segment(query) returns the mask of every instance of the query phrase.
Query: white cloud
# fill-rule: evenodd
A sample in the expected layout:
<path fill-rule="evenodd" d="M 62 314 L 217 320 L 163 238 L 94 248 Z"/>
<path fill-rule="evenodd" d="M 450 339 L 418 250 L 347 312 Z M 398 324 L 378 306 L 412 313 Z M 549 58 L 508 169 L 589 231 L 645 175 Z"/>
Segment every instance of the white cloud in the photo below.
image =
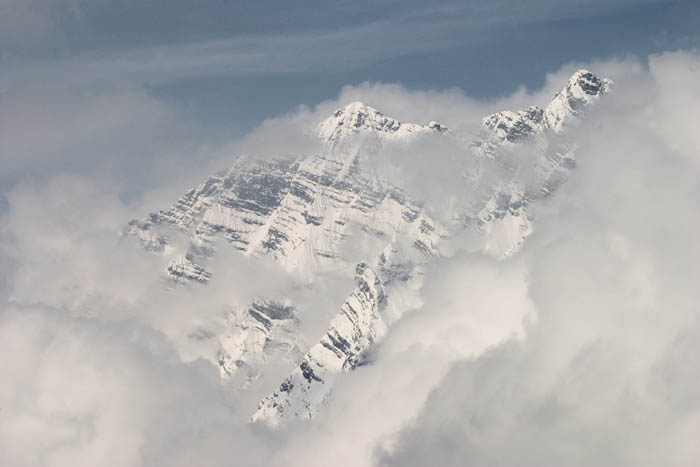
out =
<path fill-rule="evenodd" d="M 198 459 L 207 458 L 208 465 L 229 465 L 230 459 L 238 458 L 244 466 L 265 458 L 255 437 L 246 426 L 233 422 L 241 416 L 226 403 L 214 368 L 201 362 L 183 364 L 172 347 L 159 332 L 127 322 L 108 322 L 92 318 L 73 318 L 59 310 L 9 307 L 0 314 L 0 335 L 5 350 L 0 357 L 0 365 L 6 382 L 0 390 L 0 403 L 3 409 L 0 419 L 0 460 L 3 465 L 25 466 L 34 465 L 57 466 L 93 465 L 111 466 L 162 465 L 189 465 Z"/>
<path fill-rule="evenodd" d="M 692 101 L 698 79 L 697 56 L 678 52 L 650 58 L 650 74 L 642 72 L 619 81 L 617 91 L 603 102 L 578 133 L 578 167 L 569 181 L 540 214 L 536 229 L 521 253 L 528 270 L 528 289 L 539 318 L 522 342 L 505 344 L 477 359 L 456 364 L 429 399 L 421 415 L 399 437 L 396 450 L 384 453 L 381 465 L 671 465 L 693 465 L 700 455 L 693 437 L 700 420 L 693 359 L 699 345 L 696 283 L 700 280 L 700 250 L 695 239 L 700 228 L 697 218 L 699 177 L 695 156 L 699 148 L 685 121 L 700 118 L 695 108 L 677 105 L 676 96 L 687 94 Z"/>
<path fill-rule="evenodd" d="M 196 358 L 206 353 L 185 338 L 193 326 L 215 324 L 222 310 L 237 300 L 243 302 L 274 282 L 275 293 L 312 303 L 311 335 L 321 329 L 330 301 L 343 300 L 343 286 L 329 280 L 308 291 L 289 275 L 275 272 L 266 261 L 248 261 L 233 253 L 212 266 L 221 272 L 207 288 L 162 290 L 160 261 L 117 235 L 129 218 L 168 203 L 182 189 L 165 172 L 157 190 L 130 204 L 118 198 L 122 182 L 108 170 L 110 158 L 91 173 L 20 182 L 8 197 L 8 210 L 2 214 L 3 297 L 15 300 L 0 312 L 0 408 L 0 463 L 6 465 L 189 465 L 206 460 L 209 465 L 315 465 L 321 459 L 341 465 L 370 465 L 372 460 L 393 465 L 482 465 L 499 462 L 509 465 L 689 465 L 698 458 L 694 440 L 699 425 L 696 362 L 699 329 L 696 310 L 700 252 L 695 240 L 698 230 L 698 139 L 692 123 L 700 120 L 698 101 L 697 56 L 687 52 L 651 57 L 649 69 L 632 60 L 587 64 L 593 70 L 616 80 L 617 85 L 578 131 L 578 169 L 552 201 L 539 208 L 535 232 L 515 259 L 500 262 L 474 253 L 465 239 L 454 241 L 453 255 L 428 269 L 420 308 L 404 315 L 374 354 L 374 363 L 344 377 L 328 407 L 316 420 L 273 432 L 244 423 L 255 397 L 233 403 L 219 384 L 214 366 Z M 208 170 L 242 149 L 268 155 L 278 152 L 297 130 L 357 98 L 405 121 L 439 120 L 461 131 L 490 111 L 545 103 L 577 63 L 549 76 L 545 89 L 483 104 L 457 92 L 413 92 L 394 85 L 369 84 L 345 88 L 337 100 L 266 123 L 245 141 L 224 148 L 201 171 Z M 123 101 L 144 110 L 147 128 L 171 114 L 142 95 L 113 102 L 105 126 L 108 142 L 123 134 L 131 112 L 114 104 Z M 69 135 L 100 117 L 89 110 L 106 101 L 88 103 L 85 116 L 51 117 L 48 126 L 39 122 L 41 152 L 56 144 L 49 127 L 59 121 Z M 458 146 L 432 147 L 436 178 L 448 170 Z M 398 160 L 406 178 L 430 169 L 418 152 Z M 18 119 L 16 134 L 32 134 L 33 118 Z M 301 152 L 315 147 L 306 138 L 295 138 L 291 150 Z M 442 193 L 460 189 L 457 178 L 446 178 Z M 239 267 L 226 275 L 224 266 L 235 260 Z M 19 137 L 11 144 L 29 144 Z"/>
<path fill-rule="evenodd" d="M 321 465 L 332 463 L 343 465 L 371 465 L 377 446 L 392 446 L 394 433 L 417 415 L 425 400 L 455 361 L 474 357 L 501 341 L 523 335 L 523 320 L 534 319 L 532 306 L 529 299 L 523 265 L 517 261 L 502 263 L 484 255 L 461 254 L 426 271 L 426 283 L 421 293 L 423 306 L 406 314 L 391 330 L 385 341 L 375 351 L 372 364 L 359 368 L 336 383 L 330 404 L 304 429 L 290 427 L 291 437 L 287 447 L 278 458 L 294 458 L 294 465 Z"/>

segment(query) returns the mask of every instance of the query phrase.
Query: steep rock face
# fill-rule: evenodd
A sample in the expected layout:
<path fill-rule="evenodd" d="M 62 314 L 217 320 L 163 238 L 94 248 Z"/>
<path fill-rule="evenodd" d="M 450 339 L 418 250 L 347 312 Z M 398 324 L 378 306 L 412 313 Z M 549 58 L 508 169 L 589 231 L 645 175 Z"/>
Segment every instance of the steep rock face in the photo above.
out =
<path fill-rule="evenodd" d="M 429 133 L 445 133 L 448 128 L 433 120 L 426 125 L 420 125 L 412 123 L 403 123 L 393 118 L 384 115 L 376 109 L 360 102 L 353 102 L 343 108 L 336 110 L 333 115 L 318 125 L 318 136 L 336 150 L 343 147 L 343 143 L 355 140 L 358 136 L 397 141 L 408 141 L 419 135 Z"/>
<path fill-rule="evenodd" d="M 298 329 L 299 321 L 292 306 L 270 300 L 257 300 L 252 303 L 248 309 L 230 313 L 228 329 L 220 338 L 221 345 L 216 357 L 223 380 L 238 377 L 241 386 L 258 378 L 267 360 L 274 354 L 292 363 L 297 363 L 308 347 L 301 336 Z"/>
<path fill-rule="evenodd" d="M 611 80 L 605 78 L 601 79 L 596 76 L 588 70 L 582 69 L 573 74 L 566 85 L 554 98 L 545 110 L 544 117 L 547 127 L 556 132 L 563 130 L 567 124 L 571 122 L 573 117 L 582 117 L 584 109 L 596 101 L 604 94 L 610 90 L 613 84 Z"/>
<path fill-rule="evenodd" d="M 331 322 L 327 332 L 316 345 L 312 347 L 295 370 L 280 384 L 279 388 L 261 401 L 257 410 L 251 417 L 251 421 L 262 421 L 272 426 L 276 426 L 286 420 L 294 418 L 312 418 L 330 395 L 335 377 L 343 371 L 352 371 L 361 361 L 362 355 L 371 345 L 385 334 L 387 325 L 383 320 L 381 312 L 386 304 L 387 296 L 380 278 L 367 264 L 362 263 L 357 266 L 356 288 L 341 307 L 339 312 Z"/>
<path fill-rule="evenodd" d="M 331 321 L 326 333 L 309 351 L 301 362 L 281 384 L 278 388 L 260 402 L 257 410 L 251 417 L 251 421 L 264 423 L 270 426 L 277 426 L 293 418 L 311 418 L 316 414 L 331 395 L 336 379 L 341 373 L 350 372 L 363 363 L 367 352 L 384 337 L 387 329 L 409 309 L 418 305 L 411 293 L 419 289 L 423 279 L 423 266 L 439 254 L 435 243 L 425 243 L 417 237 L 406 236 L 389 244 L 371 264 L 363 262 L 356 266 L 356 287 Z M 423 218 L 416 227 L 424 236 L 424 241 L 430 238 L 439 227 Z"/>
<path fill-rule="evenodd" d="M 477 156 L 474 165 L 466 170 L 471 173 L 481 173 L 487 171 L 499 173 L 496 183 L 489 179 L 485 186 L 483 180 L 473 179 L 472 184 L 476 193 L 482 192 L 481 203 L 476 203 L 465 212 L 464 217 L 466 223 L 485 233 L 488 238 L 486 250 L 498 257 L 506 256 L 514 252 L 531 231 L 533 219 L 527 208 L 529 204 L 538 199 L 549 196 L 566 178 L 568 171 L 575 166 L 574 148 L 559 137 L 568 126 L 576 123 L 583 117 L 585 110 L 611 88 L 612 80 L 600 79 L 587 70 L 579 70 L 571 76 L 566 85 L 544 109 L 535 106 L 519 111 L 502 111 L 482 119 L 482 131 L 471 145 Z"/>
<path fill-rule="evenodd" d="M 525 110 L 521 110 L 516 112 L 508 110 L 499 112 L 491 115 L 482 120 L 482 126 L 487 132 L 489 136 L 485 139 L 493 146 L 497 146 L 506 142 L 515 143 L 533 134 L 544 130 L 545 126 L 545 122 L 544 117 L 545 111 L 537 106 L 533 106 Z"/>
<path fill-rule="evenodd" d="M 302 358 L 308 347 L 300 335 L 297 314 L 288 315 L 269 312 L 284 309 L 263 297 L 246 310 L 231 313 L 215 356 L 208 357 L 218 364 L 223 379 L 233 381 L 239 389 L 260 377 L 271 355 L 285 354 L 291 363 L 303 362 L 292 375 L 299 373 L 308 385 L 296 384 L 298 401 L 282 402 L 279 396 L 266 399 L 277 404 L 304 407 L 307 414 L 315 413 L 332 389 L 334 375 L 341 369 L 352 370 L 368 347 L 383 335 L 386 320 L 395 319 L 401 311 L 398 306 L 388 316 L 380 317 L 378 312 L 386 306 L 385 285 L 404 284 L 420 280 L 419 267 L 435 255 L 444 229 L 426 214 L 421 204 L 412 200 L 401 190 L 364 169 L 360 161 L 367 148 L 358 148 L 345 152 L 335 145 L 339 138 L 327 140 L 329 153 L 302 157 L 282 157 L 272 160 L 259 160 L 241 157 L 230 170 L 213 175 L 197 188 L 190 190 L 171 207 L 150 215 L 145 220 L 132 220 L 126 231 L 137 237 L 147 250 L 171 258 L 166 273 L 176 283 L 206 283 L 212 276 L 206 266 L 219 249 L 229 245 L 243 255 L 271 257 L 283 268 L 310 283 L 323 272 L 353 270 L 358 255 L 366 260 L 356 270 L 358 284 L 332 321 L 325 337 Z M 350 105 L 348 122 L 363 122 L 353 127 L 357 134 L 408 135 L 419 131 L 442 132 L 445 128 L 433 121 L 428 127 L 400 123 L 364 106 Z M 375 250 L 359 251 L 347 242 L 359 232 L 373 238 L 375 243 L 386 245 L 378 255 Z M 268 407 L 254 417 L 272 424 L 303 414 L 299 408 L 272 415 Z M 336 360 L 329 360 L 324 373 L 317 364 L 328 357 L 330 342 L 336 342 Z M 323 380 L 306 378 L 315 367 Z"/>
<path fill-rule="evenodd" d="M 423 221 L 422 207 L 409 199 L 400 189 L 367 176 L 359 169 L 356 157 L 348 165 L 328 156 L 311 156 L 303 159 L 283 159 L 272 161 L 242 161 L 229 171 L 210 177 L 202 186 L 190 191 L 171 208 L 152 215 L 146 220 L 130 222 L 128 231 L 138 237 L 147 249 L 172 256 L 175 260 L 168 272 L 173 279 L 188 277 L 205 283 L 210 275 L 206 270 L 207 259 L 214 254 L 214 240 L 221 237 L 245 255 L 270 255 L 286 269 L 298 272 L 301 277 L 311 281 L 318 271 L 351 267 L 347 264 L 343 249 L 349 227 L 356 226 L 386 238 L 415 232 L 422 237 L 426 235 L 411 225 Z M 169 243 L 173 228 L 189 237 L 190 241 L 184 252 Z M 435 239 L 421 239 L 429 244 Z"/>
<path fill-rule="evenodd" d="M 174 281 L 179 283 L 191 281 L 201 283 L 207 282 L 212 275 L 201 266 L 196 264 L 189 260 L 186 256 L 178 255 L 168 263 L 166 270 L 168 277 Z"/>
<path fill-rule="evenodd" d="M 480 153 L 493 156 L 493 152 L 505 146 L 509 147 L 522 141 L 531 136 L 544 135 L 548 133 L 560 133 L 567 125 L 575 122 L 582 117 L 586 108 L 597 101 L 604 94 L 610 90 L 613 84 L 610 79 L 600 79 L 588 70 L 579 70 L 570 77 L 565 87 L 555 95 L 552 101 L 543 109 L 537 106 L 532 106 L 528 109 L 517 111 L 505 110 L 486 117 L 481 121 L 482 132 L 475 140 L 473 146 Z"/>

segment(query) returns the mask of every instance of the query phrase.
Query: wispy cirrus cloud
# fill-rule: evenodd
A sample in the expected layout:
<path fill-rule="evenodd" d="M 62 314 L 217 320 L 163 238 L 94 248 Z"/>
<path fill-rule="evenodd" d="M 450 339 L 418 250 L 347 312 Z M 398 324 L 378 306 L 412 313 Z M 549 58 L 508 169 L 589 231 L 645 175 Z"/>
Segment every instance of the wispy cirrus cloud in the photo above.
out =
<path fill-rule="evenodd" d="M 571 5 L 545 0 L 523 4 L 508 2 L 444 2 L 427 8 L 423 2 L 399 3 L 393 1 L 381 2 L 369 9 L 351 2 L 326 7 L 309 2 L 289 11 L 284 8 L 274 14 L 266 11 L 269 21 L 263 23 L 255 13 L 266 5 L 247 7 L 231 5 L 222 10 L 192 6 L 187 2 L 175 2 L 162 10 L 147 2 L 122 5 L 99 1 L 91 3 L 64 0 L 58 3 L 35 0 L 27 3 L 4 0 L 6 31 L 13 32 L 9 24 L 27 23 L 42 31 L 37 47 L 46 49 L 35 58 L 30 54 L 6 52 L 4 72 L 0 76 L 6 86 L 25 81 L 28 77 L 73 82 L 85 86 L 120 83 L 160 83 L 174 80 L 220 74 L 232 76 L 244 74 L 322 72 L 349 70 L 408 54 L 414 55 L 474 42 L 488 41 L 490 35 L 512 27 L 600 15 L 618 9 L 663 2 L 652 0 L 629 0 L 612 5 L 598 0 L 590 0 Z M 168 20 L 178 18 L 177 11 L 185 9 L 192 16 L 189 24 L 168 24 Z M 66 46 L 56 54 L 54 41 L 67 41 Z M 145 24 L 139 19 L 144 14 L 159 25 Z M 16 42 L 28 36 L 17 33 Z M 8 39 L 5 46 L 11 48 L 13 41 Z M 305 11 L 312 20 L 304 22 Z M 298 17 L 298 22 L 290 21 L 290 17 Z"/>

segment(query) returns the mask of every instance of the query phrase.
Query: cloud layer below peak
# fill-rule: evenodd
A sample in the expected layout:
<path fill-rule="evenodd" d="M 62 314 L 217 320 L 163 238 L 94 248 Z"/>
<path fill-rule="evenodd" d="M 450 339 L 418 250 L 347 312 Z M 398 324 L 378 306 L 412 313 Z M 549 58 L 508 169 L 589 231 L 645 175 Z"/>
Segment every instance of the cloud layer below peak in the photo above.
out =
<path fill-rule="evenodd" d="M 582 64 L 618 84 L 572 135 L 577 142 L 577 168 L 554 198 L 538 207 L 536 228 L 516 257 L 502 262 L 473 251 L 466 239 L 455 239 L 450 257 L 431 266 L 420 294 L 422 305 L 397 322 L 370 364 L 345 377 L 325 410 L 314 420 L 274 432 L 245 422 L 253 397 L 233 404 L 212 364 L 199 358 L 201 348 L 182 346 L 188 325 L 216 320 L 220 309 L 268 284 L 272 273 L 267 263 L 235 263 L 241 273 L 187 298 L 184 290 L 163 291 L 159 258 L 142 253 L 118 234 L 129 218 L 163 206 L 187 187 L 180 175 L 136 156 L 117 165 L 161 177 L 139 182 L 123 179 L 126 170 L 110 170 L 114 157 L 91 161 L 89 170 L 81 164 L 99 144 L 60 140 L 34 119 L 16 120 L 26 136 L 38 124 L 43 134 L 34 160 L 11 159 L 30 173 L 53 148 L 65 143 L 83 170 L 73 171 L 64 166 L 15 183 L 0 218 L 2 272 L 0 324 L 0 464 L 61 466 L 191 465 L 207 458 L 208 465 L 512 465 L 695 465 L 700 456 L 695 437 L 700 426 L 700 403 L 696 355 L 700 354 L 697 286 L 700 281 L 700 250 L 696 240 L 700 227 L 700 140 L 694 126 L 700 119 L 699 58 L 693 51 L 650 56 L 648 64 L 630 60 Z M 458 92 L 417 92 L 394 85 L 370 84 L 346 87 L 338 98 L 265 123 L 244 141 L 231 144 L 203 163 L 163 150 L 161 164 L 224 168 L 233 151 L 258 149 L 263 156 L 281 149 L 295 131 L 351 101 L 362 100 L 401 120 L 422 123 L 433 120 L 468 131 L 479 118 L 493 111 L 545 103 L 579 64 L 572 64 L 549 76 L 545 88 L 532 94 L 524 90 L 496 102 L 483 103 Z M 121 112 L 106 102 L 113 116 L 98 129 L 85 129 L 99 143 L 119 141 L 130 126 Z M 169 125 L 170 110 L 151 101 L 142 114 L 146 126 Z M 456 147 L 434 146 L 430 161 L 450 169 Z M 61 103 L 54 106 L 69 135 L 89 122 L 93 104 L 85 104 L 87 118 L 61 119 Z M 404 174 L 428 175 L 425 164 L 410 154 L 401 161 Z M 301 293 L 293 277 L 274 275 L 276 287 L 285 293 Z M 329 282 L 328 289 L 312 292 L 341 299 L 343 290 Z M 444 192 L 460 190 L 459 179 L 445 177 Z M 142 191 L 138 198 L 124 199 L 125 185 Z M 296 152 L 312 148 L 304 138 L 293 141 Z M 140 108 L 139 97 L 121 102 Z M 30 144 L 16 136 L 12 148 Z"/>

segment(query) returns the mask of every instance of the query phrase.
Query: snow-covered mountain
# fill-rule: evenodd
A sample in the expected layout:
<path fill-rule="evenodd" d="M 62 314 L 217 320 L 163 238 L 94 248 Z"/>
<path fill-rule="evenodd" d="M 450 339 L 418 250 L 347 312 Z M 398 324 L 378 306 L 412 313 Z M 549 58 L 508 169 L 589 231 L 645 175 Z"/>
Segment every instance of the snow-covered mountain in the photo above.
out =
<path fill-rule="evenodd" d="M 307 347 L 299 330 L 299 321 L 292 306 L 270 300 L 257 300 L 245 309 L 232 312 L 227 316 L 229 324 L 220 338 L 220 348 L 216 355 L 222 378 L 229 379 L 237 376 L 243 385 L 259 376 L 262 368 L 272 354 L 278 353 L 280 357 L 294 364 L 300 359 Z"/>
<path fill-rule="evenodd" d="M 475 142 L 477 147 L 486 153 L 503 145 L 513 145 L 530 136 L 547 132 L 560 133 L 565 129 L 567 124 L 573 123 L 582 116 L 585 108 L 595 102 L 603 94 L 610 89 L 612 82 L 608 79 L 600 79 L 588 70 L 579 70 L 571 76 L 566 85 L 544 109 L 537 106 L 533 106 L 524 110 L 515 111 L 507 110 L 496 113 L 487 117 L 482 120 L 482 126 L 485 131 L 485 136 Z"/>
<path fill-rule="evenodd" d="M 230 169 L 213 175 L 169 207 L 140 220 L 131 220 L 126 231 L 137 238 L 147 251 L 169 258 L 166 274 L 171 283 L 205 287 L 213 277 L 209 267 L 220 248 L 229 248 L 244 256 L 271 258 L 281 270 L 293 272 L 304 284 L 314 284 L 330 272 L 354 277 L 354 287 L 338 310 L 327 310 L 331 318 L 324 336 L 309 345 L 299 329 L 305 303 L 281 303 L 273 297 L 260 296 L 246 307 L 230 313 L 225 328 L 216 334 L 218 351 L 206 357 L 219 366 L 224 381 L 236 377 L 244 391 L 246 382 L 260 377 L 272 355 L 289 362 L 290 374 L 260 402 L 250 419 L 275 426 L 291 418 L 312 418 L 331 396 L 335 380 L 363 363 L 369 350 L 378 343 L 403 313 L 420 305 L 419 292 L 426 264 L 441 256 L 440 243 L 462 229 L 473 229 L 484 237 L 484 249 L 497 256 L 513 254 L 531 230 L 534 220 L 529 205 L 553 193 L 574 165 L 573 148 L 558 137 L 610 88 L 611 82 L 580 69 L 545 108 L 498 112 L 482 120 L 481 130 L 464 150 L 472 153 L 460 168 L 465 174 L 464 188 L 470 201 L 456 211 L 451 222 L 438 222 L 427 206 L 404 189 L 374 172 L 370 165 L 364 163 L 367 157 L 381 157 L 384 143 L 409 145 L 423 135 L 453 136 L 445 126 L 433 121 L 424 125 L 401 122 L 357 101 L 348 105 L 318 124 L 316 130 L 326 149 L 317 155 L 284 155 L 270 160 L 241 155 Z M 519 151 L 528 156 L 527 170 L 511 156 Z M 352 242 L 359 235 L 371 237 L 373 242 Z"/>
<path fill-rule="evenodd" d="M 420 125 L 413 123 L 403 123 L 393 118 L 385 116 L 378 110 L 361 102 L 353 102 L 341 109 L 336 110 L 333 115 L 322 122 L 318 126 L 318 137 L 324 141 L 328 142 L 332 148 L 337 150 L 344 142 L 353 141 L 359 137 L 373 137 L 380 140 L 408 141 L 422 134 L 431 133 L 445 133 L 448 128 L 435 121 L 431 121 L 425 125 Z"/>
<path fill-rule="evenodd" d="M 550 195 L 565 180 L 567 171 L 575 166 L 574 145 L 562 138 L 568 126 L 577 124 L 586 109 L 612 88 L 613 83 L 608 79 L 600 79 L 588 70 L 579 70 L 571 76 L 566 85 L 545 108 L 534 106 L 524 110 L 499 112 L 482 119 L 481 132 L 472 142 L 472 149 L 476 155 L 474 164 L 466 170 L 477 201 L 462 214 L 465 222 L 487 236 L 486 250 L 499 258 L 511 254 L 531 231 L 533 218 L 527 207 L 532 202 Z M 492 177 L 482 177 L 483 172 L 499 174 L 495 182 Z M 524 164 L 523 157 L 526 152 L 527 158 Z"/>
<path fill-rule="evenodd" d="M 364 262 L 357 266 L 357 286 L 330 324 L 328 331 L 317 344 L 313 346 L 303 358 L 301 362 L 274 392 L 261 401 L 258 409 L 251 418 L 252 421 L 264 421 L 271 425 L 276 425 L 288 418 L 311 418 L 319 410 L 331 393 L 334 377 L 343 371 L 350 371 L 362 362 L 362 353 L 386 333 L 387 325 L 382 315 L 387 301 L 387 296 L 383 282 L 376 272 Z"/>

